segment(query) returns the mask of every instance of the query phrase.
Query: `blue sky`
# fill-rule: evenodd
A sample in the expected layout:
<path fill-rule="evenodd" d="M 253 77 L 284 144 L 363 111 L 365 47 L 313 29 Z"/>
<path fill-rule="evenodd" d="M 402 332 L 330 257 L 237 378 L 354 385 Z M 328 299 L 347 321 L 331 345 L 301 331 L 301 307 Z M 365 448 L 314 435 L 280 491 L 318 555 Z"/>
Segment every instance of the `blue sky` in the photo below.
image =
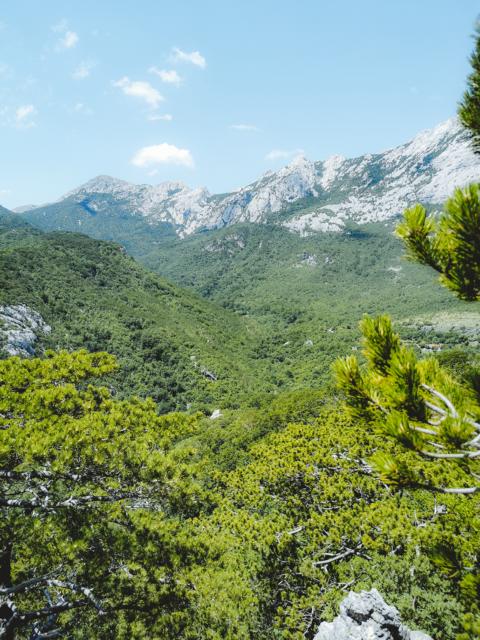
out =
<path fill-rule="evenodd" d="M 323 159 L 333 154 L 353 156 L 382 150 L 403 143 L 418 132 L 452 116 L 465 85 L 474 24 L 480 6 L 473 0 L 296 0 L 244 0 L 94 1 L 11 0 L 0 3 L 0 203 L 8 207 L 50 201 L 97 174 L 108 174 L 135 182 L 184 181 L 193 186 L 206 185 L 213 193 L 232 190 L 255 179 L 266 170 L 280 167 L 301 150 L 309 159 Z"/>

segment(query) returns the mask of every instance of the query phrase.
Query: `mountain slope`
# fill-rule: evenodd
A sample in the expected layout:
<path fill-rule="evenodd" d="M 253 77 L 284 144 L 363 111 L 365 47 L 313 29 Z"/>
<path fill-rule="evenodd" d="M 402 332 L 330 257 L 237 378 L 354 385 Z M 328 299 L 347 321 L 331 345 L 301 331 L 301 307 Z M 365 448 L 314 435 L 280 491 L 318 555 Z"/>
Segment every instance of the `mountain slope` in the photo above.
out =
<path fill-rule="evenodd" d="M 241 222 L 284 224 L 289 230 L 301 233 L 342 230 L 348 221 L 363 223 L 388 219 L 400 213 L 407 206 L 417 201 L 440 206 L 455 187 L 480 179 L 480 162 L 470 149 L 468 136 L 454 118 L 430 130 L 421 133 L 408 143 L 383 153 L 369 154 L 352 159 L 334 156 L 324 161 L 313 162 L 299 156 L 289 165 L 276 172 L 268 172 L 255 182 L 233 193 L 212 195 L 204 188 L 192 189 L 179 182 L 167 182 L 157 185 L 135 185 L 107 176 L 98 176 L 62 197 L 59 201 L 23 213 L 24 219 L 44 229 L 80 230 L 95 236 L 125 242 L 139 254 L 145 243 L 159 241 L 163 236 L 175 233 L 183 237 L 202 230 L 220 228 Z M 137 237 L 137 248 L 131 236 Z"/>
<path fill-rule="evenodd" d="M 37 349 L 54 348 L 106 350 L 118 356 L 122 370 L 110 380 L 120 395 L 133 393 L 156 398 L 162 410 L 191 406 L 213 409 L 218 403 L 234 405 L 242 398 L 269 386 L 267 382 L 262 387 L 257 380 L 266 380 L 259 372 L 259 365 L 251 354 L 251 342 L 257 337 L 254 324 L 173 285 L 138 265 L 117 245 L 93 240 L 85 236 L 64 233 L 44 234 L 37 231 L 25 233 L 14 242 L 9 234 L 4 235 L 0 227 L 0 306 L 26 305 L 33 313 L 39 313 L 52 331 L 38 336 Z"/>
<path fill-rule="evenodd" d="M 410 339 L 423 348 L 446 348 L 451 345 L 475 341 L 475 332 L 468 330 L 471 316 L 477 316 L 476 331 L 480 331 L 480 304 L 457 301 L 437 281 L 437 273 L 403 259 L 403 244 L 392 234 L 394 221 L 357 226 L 352 224 L 342 233 L 326 233 L 301 236 L 276 225 L 243 224 L 162 243 L 143 259 L 148 266 L 182 286 L 194 288 L 198 293 L 244 316 L 253 317 L 265 327 L 267 335 L 258 348 L 259 357 L 268 357 L 278 385 L 299 387 L 325 384 L 331 379 L 330 366 L 335 357 L 358 348 L 358 322 L 364 314 L 390 313 L 395 320 L 404 338 Z"/>

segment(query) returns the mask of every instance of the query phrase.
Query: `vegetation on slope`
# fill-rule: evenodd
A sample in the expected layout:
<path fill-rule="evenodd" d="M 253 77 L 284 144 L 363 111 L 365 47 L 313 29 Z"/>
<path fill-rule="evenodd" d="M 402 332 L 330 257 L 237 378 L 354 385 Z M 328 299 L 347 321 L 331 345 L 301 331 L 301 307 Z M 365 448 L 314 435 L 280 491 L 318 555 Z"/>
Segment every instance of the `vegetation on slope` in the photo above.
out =
<path fill-rule="evenodd" d="M 63 233 L 44 234 L 27 227 L 4 226 L 0 231 L 0 304 L 25 304 L 41 313 L 52 329 L 49 335 L 41 338 L 39 346 L 70 349 L 85 348 L 90 351 L 107 350 L 117 356 L 123 372 L 111 376 L 110 382 L 120 395 L 136 394 L 153 397 L 162 411 L 174 408 L 186 408 L 188 404 L 208 410 L 214 409 L 217 403 L 238 405 L 241 398 L 269 388 L 263 376 L 257 375 L 256 362 L 251 353 L 251 344 L 257 333 L 255 325 L 201 299 L 195 294 L 182 290 L 136 264 L 119 245 L 93 240 L 83 235 Z"/>
<path fill-rule="evenodd" d="M 116 363 L 110 355 L 81 353 L 49 353 L 45 359 L 7 359 L 0 363 L 0 470 L 2 522 L 0 529 L 0 636 L 6 639 L 65 635 L 75 639 L 114 638 L 136 640 L 157 637 L 222 640 L 313 638 L 318 621 L 330 616 L 347 589 L 378 587 L 397 605 L 408 622 L 449 640 L 467 610 L 455 572 L 438 573 L 432 548 L 448 544 L 462 547 L 465 557 L 475 552 L 474 504 L 444 497 L 441 510 L 431 493 L 405 491 L 399 495 L 378 482 L 366 460 L 373 454 L 392 450 L 379 430 L 328 405 L 322 408 L 314 395 L 278 398 L 272 407 L 236 412 L 234 420 L 223 424 L 223 442 L 236 433 L 235 450 L 246 454 L 234 459 L 233 448 L 220 465 L 215 458 L 215 444 L 222 444 L 221 429 L 205 429 L 205 417 L 180 414 L 159 417 L 153 401 L 115 400 L 107 389 L 91 384 L 95 377 L 109 375 Z M 248 423 L 258 428 L 256 443 L 252 441 Z M 410 459 L 398 446 L 394 453 Z"/>
<path fill-rule="evenodd" d="M 358 348 L 357 324 L 364 314 L 390 313 L 394 318 L 402 336 L 424 349 L 445 349 L 474 342 L 475 337 L 462 329 L 465 314 L 479 308 L 451 298 L 435 281 L 434 274 L 402 259 L 402 245 L 393 234 L 393 225 L 373 224 L 352 229 L 344 234 L 318 234 L 303 238 L 277 226 L 242 225 L 181 240 L 185 249 L 179 250 L 179 240 L 163 242 L 144 260 L 148 266 L 183 286 L 193 288 L 202 295 L 241 315 L 252 317 L 265 327 L 266 336 L 259 346 L 258 356 L 271 358 L 276 383 L 281 387 L 329 386 L 330 368 L 336 357 Z M 437 318 L 449 316 L 448 327 L 437 325 Z"/>
<path fill-rule="evenodd" d="M 160 240 L 170 236 L 176 236 L 172 225 L 165 223 L 150 226 L 140 215 L 136 215 L 127 206 L 119 205 L 118 201 L 112 201 L 112 197 L 107 194 L 100 194 L 85 198 L 79 202 L 74 198 L 67 198 L 57 203 L 27 211 L 21 215 L 22 219 L 45 231 L 68 231 L 86 234 L 93 238 L 118 242 L 124 246 L 131 255 L 137 256 L 150 250 Z M 109 209 L 109 200 L 113 206 Z M 97 198 L 101 206 L 97 206 Z"/>

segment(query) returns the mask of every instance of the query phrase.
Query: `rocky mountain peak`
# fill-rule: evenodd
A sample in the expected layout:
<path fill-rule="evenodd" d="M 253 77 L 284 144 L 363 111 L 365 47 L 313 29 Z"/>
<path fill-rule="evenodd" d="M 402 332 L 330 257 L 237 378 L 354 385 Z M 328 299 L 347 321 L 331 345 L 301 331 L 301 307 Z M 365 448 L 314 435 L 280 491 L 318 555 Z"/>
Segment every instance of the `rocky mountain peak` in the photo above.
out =
<path fill-rule="evenodd" d="M 115 194 L 129 189 L 132 185 L 126 181 L 107 175 L 100 175 L 91 179 L 85 183 L 67 193 L 60 198 L 63 200 L 76 195 L 84 193 L 107 193 Z"/>
<path fill-rule="evenodd" d="M 142 216 L 148 224 L 171 223 L 181 237 L 200 230 L 218 228 L 239 222 L 274 223 L 279 213 L 278 222 L 293 232 L 304 234 L 342 230 L 349 219 L 360 224 L 375 221 L 383 221 L 398 215 L 407 207 L 418 201 L 440 207 L 456 187 L 480 180 L 480 158 L 473 153 L 468 135 L 455 117 L 431 129 L 422 131 L 407 143 L 380 153 L 351 158 L 335 155 L 323 161 L 313 162 L 300 154 L 287 165 L 276 171 L 268 171 L 258 180 L 230 194 L 214 196 L 205 187 L 191 188 L 179 181 L 169 181 L 154 185 L 137 185 L 105 175 L 98 176 L 63 196 L 60 202 L 69 199 L 80 202 L 86 198 L 95 211 L 115 215 L 116 207 L 130 215 Z M 289 207 L 308 198 L 308 211 L 293 211 L 289 216 Z M 48 215 L 48 206 L 43 206 L 41 215 Z"/>

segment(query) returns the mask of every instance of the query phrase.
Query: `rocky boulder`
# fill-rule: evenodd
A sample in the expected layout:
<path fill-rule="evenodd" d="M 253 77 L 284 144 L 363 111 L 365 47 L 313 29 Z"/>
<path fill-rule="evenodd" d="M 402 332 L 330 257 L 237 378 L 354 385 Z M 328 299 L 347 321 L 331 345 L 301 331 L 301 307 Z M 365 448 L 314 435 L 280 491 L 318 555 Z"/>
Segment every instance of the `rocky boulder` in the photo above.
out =
<path fill-rule="evenodd" d="M 350 592 L 340 605 L 340 614 L 331 622 L 322 622 L 319 628 L 314 640 L 433 640 L 430 636 L 420 631 L 413 631 L 403 625 L 398 610 L 394 607 L 387 604 L 375 588 L 370 591 L 363 591 L 359 593 Z"/>
<path fill-rule="evenodd" d="M 0 306 L 0 349 L 10 356 L 20 356 L 24 357 L 33 356 L 35 353 L 34 345 L 39 335 L 49 333 L 51 329 L 44 321 L 41 315 L 37 312 L 25 305 L 14 305 L 8 306 Z"/>

